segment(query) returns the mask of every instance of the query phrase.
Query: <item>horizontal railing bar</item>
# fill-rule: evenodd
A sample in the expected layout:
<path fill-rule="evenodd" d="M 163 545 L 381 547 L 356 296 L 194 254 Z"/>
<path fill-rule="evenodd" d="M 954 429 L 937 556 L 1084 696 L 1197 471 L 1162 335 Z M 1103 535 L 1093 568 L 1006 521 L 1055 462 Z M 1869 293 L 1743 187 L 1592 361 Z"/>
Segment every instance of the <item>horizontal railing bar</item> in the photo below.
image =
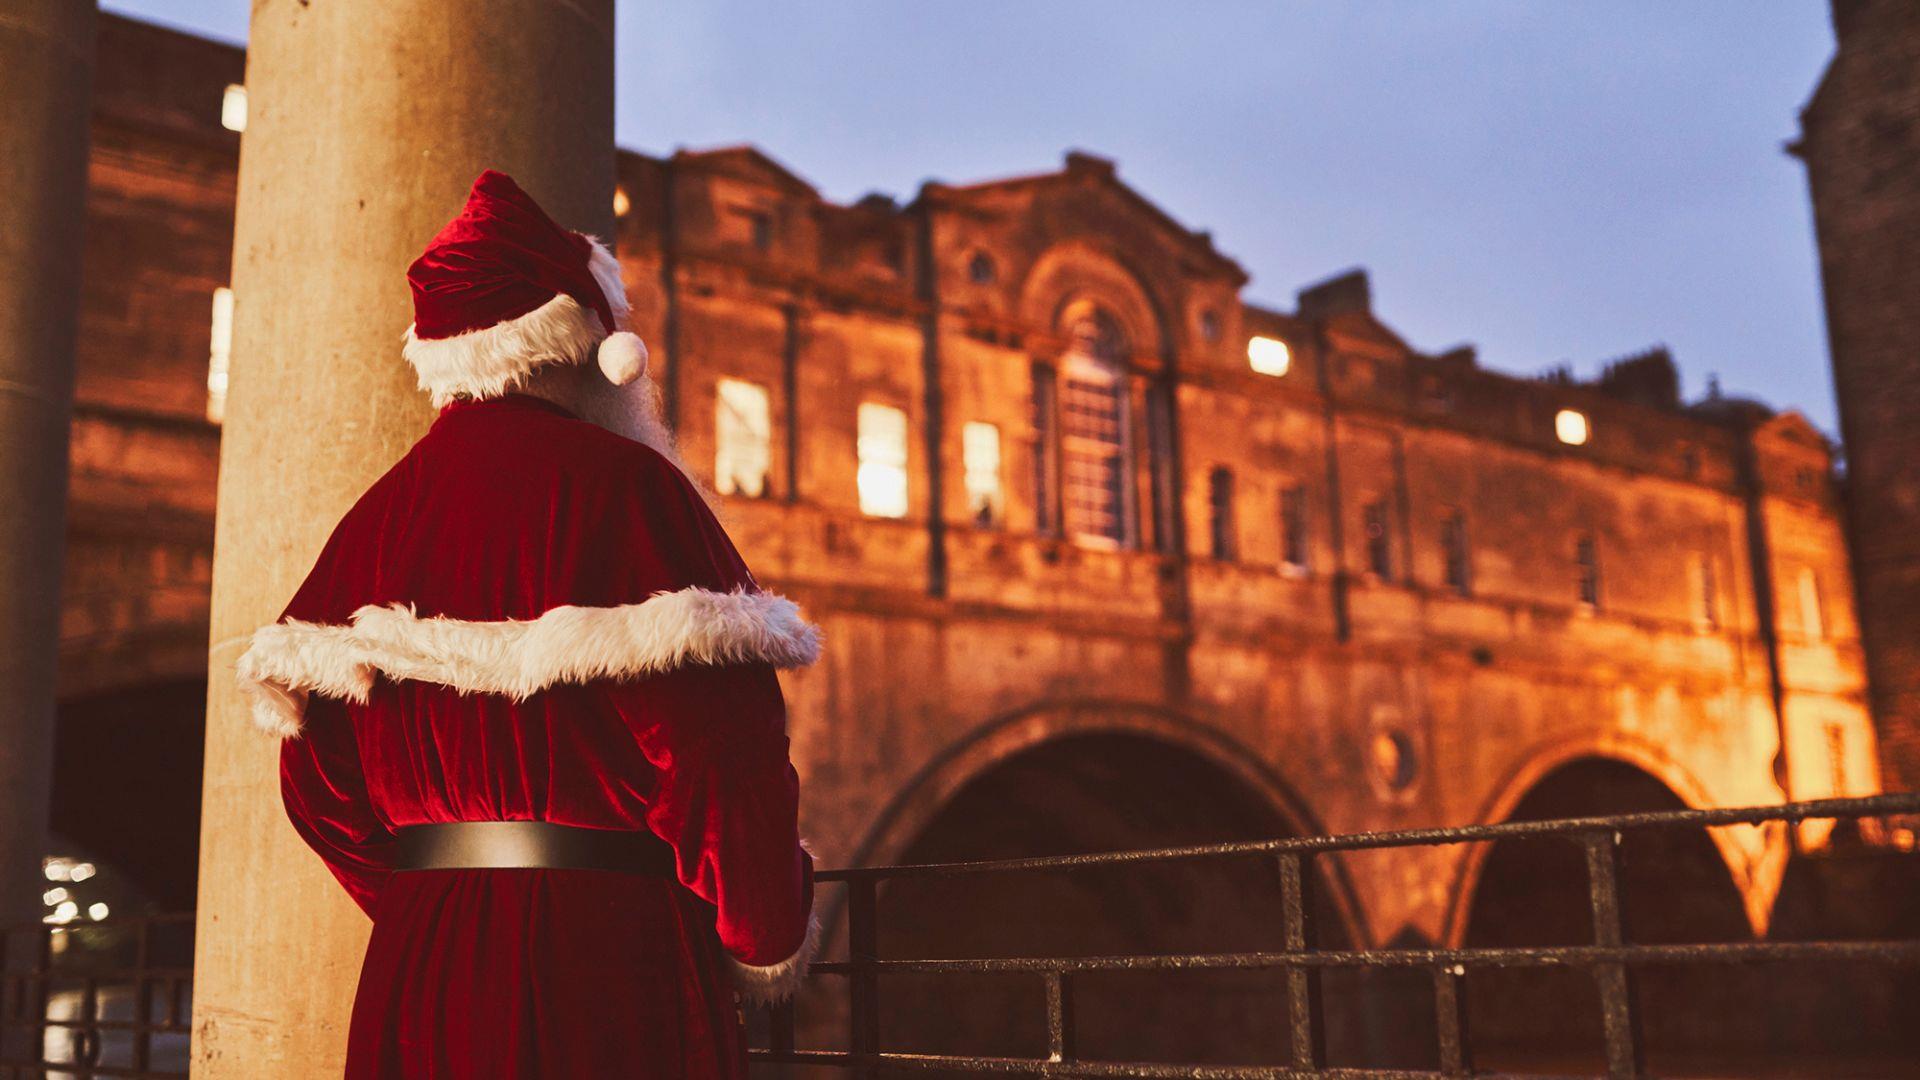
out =
<path fill-rule="evenodd" d="M 77 1062 L 65 1063 L 0 1059 L 0 1069 L 30 1069 L 41 1075 L 66 1075 L 117 1078 L 129 1080 L 188 1080 L 188 1073 L 180 1072 L 143 1071 L 127 1066 L 99 1065 L 85 1065 Z"/>
<path fill-rule="evenodd" d="M 21 982 L 77 982 L 92 979 L 103 985 L 136 984 L 140 982 L 160 982 L 191 979 L 192 967 L 171 968 L 92 970 L 82 968 L 37 970 L 0 973 L 0 981 Z"/>
<path fill-rule="evenodd" d="M 38 1020 L 14 1020 L 0 1021 L 0 1028 L 23 1028 L 48 1029 L 61 1028 L 160 1034 L 183 1033 L 190 1031 L 190 1025 L 185 1023 L 155 1022 L 143 1024 L 137 1021 L 100 1019 L 96 1020 L 47 1018 Z"/>
<path fill-rule="evenodd" d="M 1920 812 L 1920 792 L 1862 798 L 1818 800 L 1759 807 L 1648 812 L 1622 815 L 1319 836 L 1061 856 L 895 866 L 857 867 L 818 871 L 816 881 L 844 881 L 952 876 L 978 873 L 1067 869 L 1292 852 L 1322 852 L 1439 845 L 1524 838 L 1569 836 L 1598 829 L 1635 830 L 1805 821 L 1809 819 L 1870 817 Z"/>
<path fill-rule="evenodd" d="M 1748 942 L 1704 944 L 1436 949 L 1334 950 L 1294 953 L 1269 952 L 1082 957 L 889 960 L 855 963 L 840 961 L 813 963 L 808 970 L 821 975 L 849 975 L 855 972 L 945 974 L 988 973 L 1068 973 L 1097 971 L 1263 969 L 1302 967 L 1418 967 L 1439 964 L 1485 967 L 1587 966 L 1600 963 L 1655 965 L 1685 963 L 1734 963 L 1832 961 L 1920 964 L 1920 941 L 1870 941 L 1866 942 Z"/>
<path fill-rule="evenodd" d="M 752 1061 L 763 1063 L 911 1071 L 934 1070 L 1050 1076 L 1142 1078 L 1146 1080 L 1267 1080 L 1271 1078 L 1312 1078 L 1316 1080 L 1433 1080 L 1445 1075 L 1436 1071 L 1391 1069 L 1329 1068 L 1297 1070 L 1287 1066 L 1247 1066 L 1085 1061 L 1058 1062 L 1041 1059 L 985 1057 L 887 1052 L 867 1054 L 801 1050 L 776 1052 L 756 1049 L 748 1051 Z M 1534 1074 L 1475 1073 L 1482 1080 L 1587 1080 L 1579 1077 Z"/>

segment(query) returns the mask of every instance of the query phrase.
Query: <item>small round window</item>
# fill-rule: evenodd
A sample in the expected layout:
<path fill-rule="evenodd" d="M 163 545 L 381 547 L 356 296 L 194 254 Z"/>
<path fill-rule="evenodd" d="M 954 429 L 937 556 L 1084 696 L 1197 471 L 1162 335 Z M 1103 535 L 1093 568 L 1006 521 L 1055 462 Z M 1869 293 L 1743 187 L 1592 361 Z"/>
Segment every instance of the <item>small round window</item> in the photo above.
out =
<path fill-rule="evenodd" d="M 968 276 L 973 283 L 979 285 L 985 285 L 993 283 L 997 276 L 995 264 L 991 257 L 984 252 L 976 252 L 971 258 L 968 264 Z"/>

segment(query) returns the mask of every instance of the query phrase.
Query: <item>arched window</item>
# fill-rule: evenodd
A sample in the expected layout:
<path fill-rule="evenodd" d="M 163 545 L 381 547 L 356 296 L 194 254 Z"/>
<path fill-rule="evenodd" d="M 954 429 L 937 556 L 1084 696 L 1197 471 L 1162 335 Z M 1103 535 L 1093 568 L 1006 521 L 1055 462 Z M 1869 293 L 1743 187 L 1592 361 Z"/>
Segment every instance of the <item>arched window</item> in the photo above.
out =
<path fill-rule="evenodd" d="M 1131 542 L 1127 460 L 1127 397 L 1124 371 L 1125 341 L 1117 323 L 1103 311 L 1090 308 L 1068 322 L 1069 348 L 1059 367 L 1060 448 L 1063 522 L 1068 536 L 1101 546 L 1122 547 Z"/>

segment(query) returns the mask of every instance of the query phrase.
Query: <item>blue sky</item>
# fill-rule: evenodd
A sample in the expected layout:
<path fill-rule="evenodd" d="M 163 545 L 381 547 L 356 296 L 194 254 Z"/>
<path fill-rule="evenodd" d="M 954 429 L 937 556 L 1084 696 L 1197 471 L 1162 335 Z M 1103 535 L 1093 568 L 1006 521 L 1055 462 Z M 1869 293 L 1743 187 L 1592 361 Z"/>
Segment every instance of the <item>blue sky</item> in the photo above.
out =
<path fill-rule="evenodd" d="M 1635 0 L 1309 3 L 1272 0 L 830 0 L 805 4 L 772 0 L 620 0 L 616 133 L 622 146 L 649 152 L 753 141 L 837 200 L 879 190 L 909 198 L 925 178 L 960 182 L 1053 169 L 1070 146 L 1117 159 L 1122 177 L 1183 222 L 1205 229 L 1253 275 L 1249 298 L 1290 308 L 1296 288 L 1357 264 L 1371 270 L 1378 313 L 1422 349 L 1473 341 L 1487 367 L 1529 374 L 1569 360 L 1583 376 L 1608 359 L 1662 342 L 1675 350 L 1690 397 L 1716 372 L 1726 390 L 1803 411 L 1828 432 L 1836 430 L 1804 173 L 1782 150 L 1833 46 L 1823 0 Z M 243 42 L 249 0 L 106 0 L 105 8 Z"/>

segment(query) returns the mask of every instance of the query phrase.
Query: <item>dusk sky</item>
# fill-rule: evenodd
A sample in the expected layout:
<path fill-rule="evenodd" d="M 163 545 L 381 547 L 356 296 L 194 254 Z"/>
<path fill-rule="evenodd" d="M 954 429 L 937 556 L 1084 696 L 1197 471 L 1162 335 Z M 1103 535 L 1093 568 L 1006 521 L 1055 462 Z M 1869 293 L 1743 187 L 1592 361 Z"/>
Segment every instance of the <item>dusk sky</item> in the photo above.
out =
<path fill-rule="evenodd" d="M 1068 147 L 1117 159 L 1121 178 L 1185 224 L 1206 230 L 1253 275 L 1247 298 L 1291 310 L 1296 288 L 1358 264 L 1371 271 L 1377 312 L 1421 350 L 1475 342 L 1485 366 L 1529 375 L 1568 360 L 1585 377 L 1607 359 L 1663 342 L 1675 351 L 1690 399 L 1718 372 L 1725 391 L 1799 409 L 1832 434 L 1834 417 L 1804 170 L 1782 150 L 1833 46 L 1824 0 L 1359 2 L 1351 3 L 933 0 L 620 2 L 616 131 L 621 146 L 654 153 L 751 141 L 842 202 L 876 189 L 909 199 L 926 178 L 962 182 L 1056 169 Z M 238 42 L 246 39 L 247 0 L 107 0 L 105 8 Z"/>

